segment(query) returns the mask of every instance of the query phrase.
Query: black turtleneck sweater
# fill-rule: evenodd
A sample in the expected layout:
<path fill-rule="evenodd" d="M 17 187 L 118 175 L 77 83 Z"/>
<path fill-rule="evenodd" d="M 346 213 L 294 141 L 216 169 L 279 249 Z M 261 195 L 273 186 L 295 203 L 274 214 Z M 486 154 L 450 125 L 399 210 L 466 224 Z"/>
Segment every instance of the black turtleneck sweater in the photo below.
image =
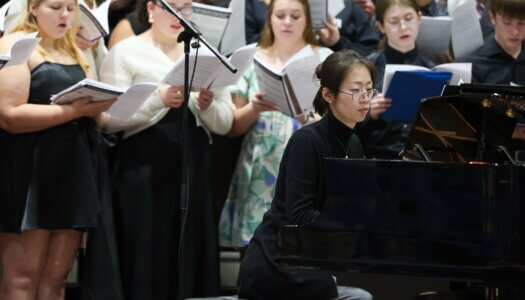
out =
<path fill-rule="evenodd" d="M 337 296 L 336 285 L 333 278 L 328 274 L 318 274 L 311 272 L 284 273 L 279 271 L 275 262 L 277 254 L 277 237 L 279 229 L 289 224 L 304 225 L 315 221 L 319 215 L 325 200 L 325 163 L 324 159 L 329 157 L 342 158 L 347 156 L 351 158 L 362 158 L 363 154 L 361 144 L 353 130 L 342 123 L 329 112 L 322 120 L 314 124 L 304 127 L 295 133 L 288 142 L 281 163 L 277 180 L 275 194 L 270 210 L 266 212 L 262 222 L 256 230 L 247 250 L 240 269 L 240 280 L 239 297 L 249 299 L 329 299 Z"/>
<path fill-rule="evenodd" d="M 421 66 L 425 67 L 432 68 L 434 65 L 432 61 L 426 57 L 418 53 L 417 47 L 410 51 L 405 53 L 403 53 L 391 47 L 387 44 L 384 49 L 375 52 L 368 56 L 368 59 L 375 63 L 376 71 L 376 80 L 373 87 L 381 91 L 381 89 L 383 84 L 384 74 L 386 64 L 405 64 Z"/>

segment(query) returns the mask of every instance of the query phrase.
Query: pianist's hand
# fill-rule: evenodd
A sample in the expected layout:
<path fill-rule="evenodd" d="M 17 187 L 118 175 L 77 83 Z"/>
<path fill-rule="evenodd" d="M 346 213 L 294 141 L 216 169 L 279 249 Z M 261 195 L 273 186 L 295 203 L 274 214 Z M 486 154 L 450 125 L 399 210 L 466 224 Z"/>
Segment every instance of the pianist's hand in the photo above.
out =
<path fill-rule="evenodd" d="M 370 114 L 373 119 L 377 119 L 379 115 L 380 114 L 384 112 L 391 106 L 392 100 L 389 98 L 384 98 L 384 94 L 380 92 L 377 96 L 372 99 L 371 104 L 370 110 Z"/>

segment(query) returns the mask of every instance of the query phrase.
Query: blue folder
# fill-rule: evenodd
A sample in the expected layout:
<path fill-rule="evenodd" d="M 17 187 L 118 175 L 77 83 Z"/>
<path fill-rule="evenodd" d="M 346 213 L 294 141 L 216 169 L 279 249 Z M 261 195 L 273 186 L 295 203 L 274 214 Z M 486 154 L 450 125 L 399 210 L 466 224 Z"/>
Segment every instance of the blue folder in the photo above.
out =
<path fill-rule="evenodd" d="M 387 120 L 392 120 L 408 122 L 414 122 L 421 99 L 429 97 L 441 95 L 444 86 L 448 84 L 453 74 L 449 72 L 412 71 L 396 71 L 393 76 L 385 96 L 392 99 L 392 105 L 388 110 L 380 115 L 380 118 Z"/>

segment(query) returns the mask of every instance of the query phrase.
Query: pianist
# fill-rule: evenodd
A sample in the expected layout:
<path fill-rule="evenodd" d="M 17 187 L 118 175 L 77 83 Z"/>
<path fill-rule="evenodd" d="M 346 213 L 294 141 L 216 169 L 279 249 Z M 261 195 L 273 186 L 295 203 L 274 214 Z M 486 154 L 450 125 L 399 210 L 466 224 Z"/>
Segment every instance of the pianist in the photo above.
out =
<path fill-rule="evenodd" d="M 369 109 L 371 99 L 376 92 L 372 89 L 375 70 L 373 64 L 351 50 L 343 50 L 332 54 L 317 68 L 316 73 L 320 83 L 320 88 L 314 101 L 315 110 L 324 117 L 318 122 L 300 129 L 290 138 L 281 162 L 275 193 L 270 210 L 265 213 L 262 223 L 258 227 L 248 247 L 240 269 L 239 298 L 254 299 L 372 299 L 371 294 L 360 288 L 337 286 L 336 279 L 333 275 L 308 272 L 284 272 L 279 270 L 275 260 L 277 253 L 277 237 L 279 229 L 288 224 L 303 225 L 314 222 L 319 215 L 324 203 L 325 186 L 324 179 L 324 158 L 330 157 L 343 158 L 363 158 L 362 145 L 353 130 L 356 123 L 363 121 Z"/>

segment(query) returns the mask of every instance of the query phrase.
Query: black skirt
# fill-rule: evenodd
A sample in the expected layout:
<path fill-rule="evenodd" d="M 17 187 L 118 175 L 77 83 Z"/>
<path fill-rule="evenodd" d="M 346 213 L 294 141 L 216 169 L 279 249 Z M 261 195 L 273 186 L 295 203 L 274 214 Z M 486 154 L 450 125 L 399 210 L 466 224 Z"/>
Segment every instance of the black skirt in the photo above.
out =
<path fill-rule="evenodd" d="M 56 229 L 89 228 L 97 226 L 97 217 L 100 211 L 101 203 L 101 194 L 98 188 L 103 184 L 101 173 L 104 167 L 100 162 L 101 156 L 101 140 L 94 121 L 87 119 L 80 119 L 37 132 L 24 134 L 9 134 L 4 131 L 0 134 L 2 142 L 2 163 L 0 169 L 2 196 L 0 203 L 0 232 L 20 232 L 32 229 Z"/>

